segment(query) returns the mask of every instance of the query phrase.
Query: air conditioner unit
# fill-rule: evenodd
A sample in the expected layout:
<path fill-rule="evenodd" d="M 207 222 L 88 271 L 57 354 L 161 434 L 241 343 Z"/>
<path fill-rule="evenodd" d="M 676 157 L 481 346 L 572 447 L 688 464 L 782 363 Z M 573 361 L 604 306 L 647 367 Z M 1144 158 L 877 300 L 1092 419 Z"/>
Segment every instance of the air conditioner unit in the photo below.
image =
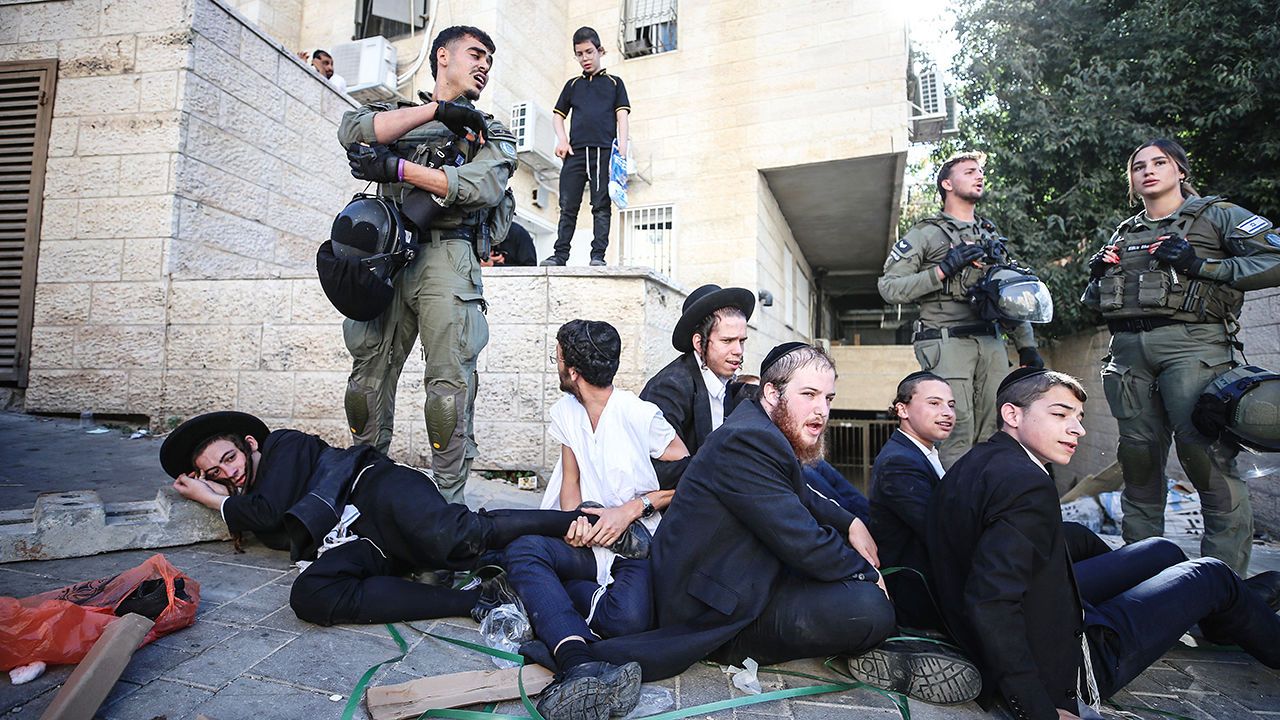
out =
<path fill-rule="evenodd" d="M 550 113 L 530 101 L 513 104 L 511 112 L 511 129 L 516 139 L 516 148 L 519 159 L 526 164 L 537 174 L 548 173 L 559 173 L 562 164 L 555 154 L 557 141 Z"/>
<path fill-rule="evenodd" d="M 397 97 L 396 50 L 385 37 L 376 36 L 352 42 L 335 45 L 331 50 L 335 72 L 347 82 L 347 93 L 360 102 L 370 102 L 388 100 Z"/>
<path fill-rule="evenodd" d="M 934 65 L 922 71 L 917 78 L 916 92 L 912 110 L 910 134 L 910 141 L 916 143 L 935 142 L 946 136 L 957 134 L 957 107 L 954 97 L 947 95 L 941 71 Z"/>
<path fill-rule="evenodd" d="M 914 117 L 929 117 L 945 115 L 945 88 L 941 71 L 934 66 L 925 69 L 917 78 L 917 105 Z"/>

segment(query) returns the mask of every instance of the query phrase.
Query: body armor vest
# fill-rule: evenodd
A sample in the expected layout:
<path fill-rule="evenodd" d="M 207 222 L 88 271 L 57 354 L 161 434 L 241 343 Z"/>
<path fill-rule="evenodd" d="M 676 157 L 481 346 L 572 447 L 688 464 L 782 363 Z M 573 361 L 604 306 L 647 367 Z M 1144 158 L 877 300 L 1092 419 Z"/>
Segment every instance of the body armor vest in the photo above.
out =
<path fill-rule="evenodd" d="M 998 234 L 993 223 L 979 216 L 975 216 L 975 222 L 970 226 L 962 227 L 948 217 L 934 216 L 923 221 L 938 227 L 943 231 L 952 247 L 965 243 L 975 243 L 984 248 L 988 255 L 982 261 L 987 264 L 1000 264 L 1008 262 L 1008 255 L 1004 245 L 1004 238 Z M 970 290 L 985 279 L 987 268 L 968 264 L 954 275 L 944 280 L 940 296 L 957 302 L 968 303 Z"/>
<path fill-rule="evenodd" d="M 1154 229 L 1135 216 L 1118 227 L 1110 243 L 1118 246 L 1120 264 L 1111 267 L 1099 281 L 1099 308 L 1106 320 L 1143 317 L 1166 318 L 1184 322 L 1200 323 L 1234 319 L 1242 308 L 1244 293 L 1225 284 L 1204 278 L 1191 277 L 1156 259 L 1147 249 L 1160 237 L 1175 233 L 1187 238 L 1200 258 L 1219 259 L 1227 257 L 1221 241 L 1212 247 L 1194 241 L 1188 234 L 1190 227 L 1205 209 L 1225 198 L 1210 196 L 1186 202 L 1176 214 L 1162 221 Z"/>

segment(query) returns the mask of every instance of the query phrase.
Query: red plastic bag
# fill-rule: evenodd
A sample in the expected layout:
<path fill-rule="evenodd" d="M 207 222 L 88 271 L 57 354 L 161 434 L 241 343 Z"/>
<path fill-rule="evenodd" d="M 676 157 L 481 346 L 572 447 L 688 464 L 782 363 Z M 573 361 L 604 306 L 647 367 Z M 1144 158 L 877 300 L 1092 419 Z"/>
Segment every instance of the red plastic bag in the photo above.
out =
<path fill-rule="evenodd" d="M 168 602 L 154 619 L 155 624 L 142 641 L 144 645 L 160 637 L 194 623 L 199 599 L 199 584 L 169 563 L 162 554 L 156 554 L 138 566 L 113 577 L 87 581 L 25 598 L 0 597 L 0 672 L 36 661 L 43 661 L 51 665 L 77 663 L 84 657 L 108 625 L 117 619 L 116 610 L 127 599 L 135 606 L 141 596 L 135 592 L 149 581 L 162 582 Z M 175 580 L 180 580 L 179 589 L 175 589 Z"/>

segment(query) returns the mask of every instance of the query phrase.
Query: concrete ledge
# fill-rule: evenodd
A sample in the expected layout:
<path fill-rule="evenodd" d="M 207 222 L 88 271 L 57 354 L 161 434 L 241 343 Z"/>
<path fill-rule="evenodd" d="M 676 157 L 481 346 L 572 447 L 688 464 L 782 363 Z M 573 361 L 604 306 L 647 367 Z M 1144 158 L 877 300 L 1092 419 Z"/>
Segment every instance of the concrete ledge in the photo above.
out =
<path fill-rule="evenodd" d="M 229 539 L 229 533 L 219 514 L 182 498 L 170 487 L 159 489 L 154 500 L 104 504 L 96 491 L 69 491 L 40 494 L 33 508 L 0 511 L 0 563 L 88 556 L 123 549 L 145 549 L 175 546 L 207 541 Z"/>

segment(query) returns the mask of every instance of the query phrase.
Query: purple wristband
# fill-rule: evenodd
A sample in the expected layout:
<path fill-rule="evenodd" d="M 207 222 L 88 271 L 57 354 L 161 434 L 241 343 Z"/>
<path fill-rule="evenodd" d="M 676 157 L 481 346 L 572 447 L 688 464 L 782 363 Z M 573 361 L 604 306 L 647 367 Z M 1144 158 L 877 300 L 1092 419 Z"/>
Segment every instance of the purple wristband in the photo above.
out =
<path fill-rule="evenodd" d="M 398 166 L 397 175 L 399 182 L 404 182 L 404 177 L 405 159 L 401 158 L 398 162 Z"/>

